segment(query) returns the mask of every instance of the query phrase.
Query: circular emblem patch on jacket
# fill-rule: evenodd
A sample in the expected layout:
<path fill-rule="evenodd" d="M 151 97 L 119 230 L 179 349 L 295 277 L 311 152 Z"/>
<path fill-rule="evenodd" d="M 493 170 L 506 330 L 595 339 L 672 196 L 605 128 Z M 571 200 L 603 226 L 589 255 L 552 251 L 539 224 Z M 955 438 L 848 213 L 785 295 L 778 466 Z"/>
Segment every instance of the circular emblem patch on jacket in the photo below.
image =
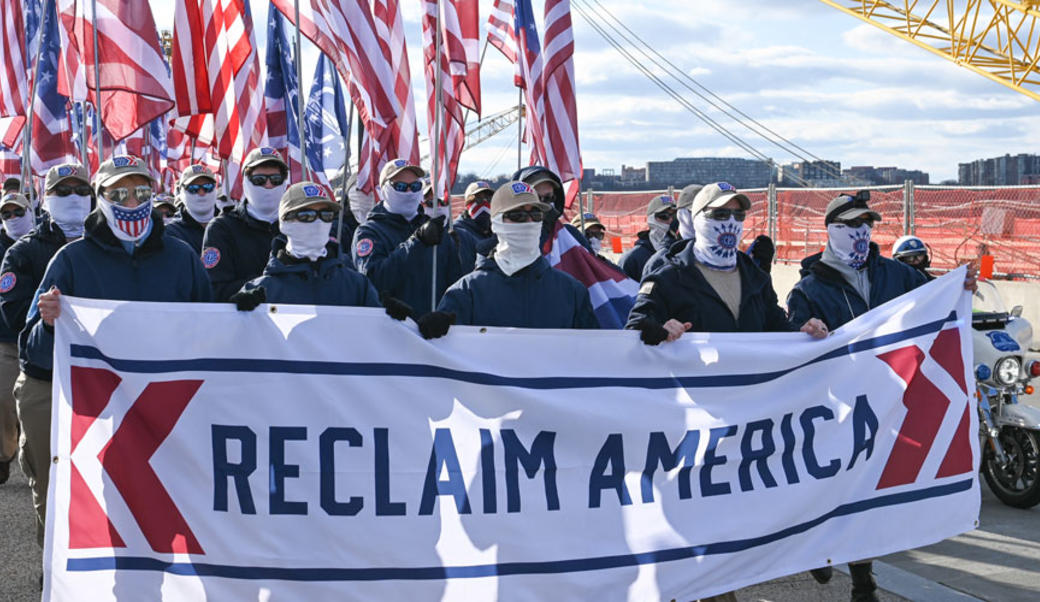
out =
<path fill-rule="evenodd" d="M 11 291 L 15 287 L 17 280 L 16 275 L 12 272 L 4 272 L 0 277 L 0 293 L 5 293 Z"/>
<path fill-rule="evenodd" d="M 219 249 L 212 247 L 207 247 L 202 251 L 201 258 L 203 264 L 205 268 L 210 269 L 214 267 L 219 263 L 221 256 Z"/>
<path fill-rule="evenodd" d="M 366 238 L 358 241 L 356 245 L 356 253 L 358 257 L 365 257 L 371 254 L 374 249 L 374 242 L 370 239 Z"/>

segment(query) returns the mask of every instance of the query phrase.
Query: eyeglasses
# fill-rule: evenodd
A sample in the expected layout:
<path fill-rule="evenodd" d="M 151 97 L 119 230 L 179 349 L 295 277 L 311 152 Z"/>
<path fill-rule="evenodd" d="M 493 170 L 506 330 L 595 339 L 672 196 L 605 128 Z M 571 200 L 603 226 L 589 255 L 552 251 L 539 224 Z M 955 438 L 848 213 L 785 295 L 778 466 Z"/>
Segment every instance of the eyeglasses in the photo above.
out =
<path fill-rule="evenodd" d="M 475 195 L 467 202 L 470 204 L 489 204 L 492 198 L 493 194 L 489 192 L 483 192 Z"/>
<path fill-rule="evenodd" d="M 545 212 L 540 209 L 536 208 L 530 210 L 516 209 L 503 213 L 503 220 L 516 223 L 537 222 L 541 222 L 544 218 Z"/>
<path fill-rule="evenodd" d="M 184 187 L 187 192 L 193 194 L 199 194 L 200 192 L 211 193 L 215 188 L 215 182 L 207 182 L 209 183 L 197 184 L 190 184 Z"/>
<path fill-rule="evenodd" d="M 912 265 L 916 265 L 924 262 L 927 258 L 927 254 L 923 252 L 900 256 L 899 258 L 901 262 Z"/>
<path fill-rule="evenodd" d="M 91 187 L 85 183 L 81 185 L 73 186 L 58 185 L 49 191 L 52 194 L 59 197 L 66 197 L 72 194 L 75 194 L 79 196 L 87 196 L 91 194 Z"/>
<path fill-rule="evenodd" d="M 864 224 L 871 228 L 873 227 L 874 220 L 869 217 L 857 217 L 852 219 L 839 221 L 837 223 L 845 225 L 850 228 L 857 229 L 864 225 Z"/>
<path fill-rule="evenodd" d="M 554 205 L 555 197 L 554 193 L 542 196 L 541 194 L 539 197 L 540 202 L 551 205 Z"/>
<path fill-rule="evenodd" d="M 247 177 L 254 186 L 263 186 L 268 182 L 274 186 L 278 186 L 285 182 L 286 178 L 283 174 L 254 174 Z"/>
<path fill-rule="evenodd" d="M 11 211 L 4 211 L 0 212 L 0 219 L 7 220 L 13 218 L 20 218 L 26 216 L 26 209 L 19 207 Z"/>
<path fill-rule="evenodd" d="M 281 218 L 285 221 L 297 221 L 303 223 L 311 223 L 318 219 L 326 223 L 332 223 L 338 213 L 333 210 L 300 209 L 286 214 Z"/>
<path fill-rule="evenodd" d="M 104 191 L 104 197 L 114 204 L 122 206 L 128 202 L 132 194 L 139 203 L 144 203 L 150 200 L 153 196 L 153 189 L 149 186 L 138 186 L 133 188 L 133 192 L 128 188 L 115 188 Z"/>
<path fill-rule="evenodd" d="M 449 199 L 437 199 L 437 206 L 443 207 L 450 206 L 451 203 Z M 426 207 L 433 208 L 433 199 L 424 199 L 423 203 Z"/>
<path fill-rule="evenodd" d="M 665 211 L 660 211 L 654 214 L 655 219 L 662 221 L 672 221 L 676 214 L 676 210 L 663 210 Z"/>
<path fill-rule="evenodd" d="M 409 183 L 398 181 L 392 181 L 389 183 L 392 189 L 398 192 L 420 192 L 423 187 L 423 181 L 417 180 Z"/>
<path fill-rule="evenodd" d="M 743 222 L 746 217 L 746 211 L 741 209 L 731 209 L 717 208 L 715 209 L 710 209 L 705 211 L 705 215 L 710 219 L 714 220 L 723 221 L 727 220 L 732 217 L 739 222 Z"/>

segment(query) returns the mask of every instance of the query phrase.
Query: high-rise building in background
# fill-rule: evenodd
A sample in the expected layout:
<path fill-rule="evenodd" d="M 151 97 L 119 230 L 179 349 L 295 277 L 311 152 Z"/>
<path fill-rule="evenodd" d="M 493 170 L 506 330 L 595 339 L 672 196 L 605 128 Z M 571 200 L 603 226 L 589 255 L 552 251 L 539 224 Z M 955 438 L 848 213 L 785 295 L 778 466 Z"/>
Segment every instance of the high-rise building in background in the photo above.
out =
<path fill-rule="evenodd" d="M 1007 154 L 1001 157 L 985 159 L 980 159 L 967 163 L 959 163 L 958 168 L 958 181 L 959 185 L 982 186 L 1002 186 L 1036 184 L 1040 183 L 1040 155 L 1030 154 L 1021 154 L 1013 155 Z"/>

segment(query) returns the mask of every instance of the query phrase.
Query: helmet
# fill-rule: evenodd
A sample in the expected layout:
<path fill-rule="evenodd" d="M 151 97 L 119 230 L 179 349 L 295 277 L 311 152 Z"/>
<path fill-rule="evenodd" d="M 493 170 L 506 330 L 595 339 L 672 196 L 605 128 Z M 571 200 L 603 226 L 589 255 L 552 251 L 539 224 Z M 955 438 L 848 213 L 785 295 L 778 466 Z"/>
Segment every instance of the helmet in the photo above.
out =
<path fill-rule="evenodd" d="M 928 250 L 923 241 L 918 237 L 911 235 L 905 235 L 896 240 L 892 248 L 892 256 L 895 260 L 903 257 L 922 253 L 927 254 Z"/>

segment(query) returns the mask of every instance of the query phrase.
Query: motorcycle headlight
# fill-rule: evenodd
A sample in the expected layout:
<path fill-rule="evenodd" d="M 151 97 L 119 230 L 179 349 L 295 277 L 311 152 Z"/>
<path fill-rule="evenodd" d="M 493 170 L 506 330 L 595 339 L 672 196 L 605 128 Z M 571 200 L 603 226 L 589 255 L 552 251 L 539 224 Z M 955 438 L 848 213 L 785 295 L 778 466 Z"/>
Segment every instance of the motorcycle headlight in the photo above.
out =
<path fill-rule="evenodd" d="M 1021 365 L 1018 359 L 1013 357 L 1008 357 L 1000 360 L 995 367 L 995 377 L 998 382 L 1004 385 L 1010 385 L 1016 382 L 1020 376 Z"/>

